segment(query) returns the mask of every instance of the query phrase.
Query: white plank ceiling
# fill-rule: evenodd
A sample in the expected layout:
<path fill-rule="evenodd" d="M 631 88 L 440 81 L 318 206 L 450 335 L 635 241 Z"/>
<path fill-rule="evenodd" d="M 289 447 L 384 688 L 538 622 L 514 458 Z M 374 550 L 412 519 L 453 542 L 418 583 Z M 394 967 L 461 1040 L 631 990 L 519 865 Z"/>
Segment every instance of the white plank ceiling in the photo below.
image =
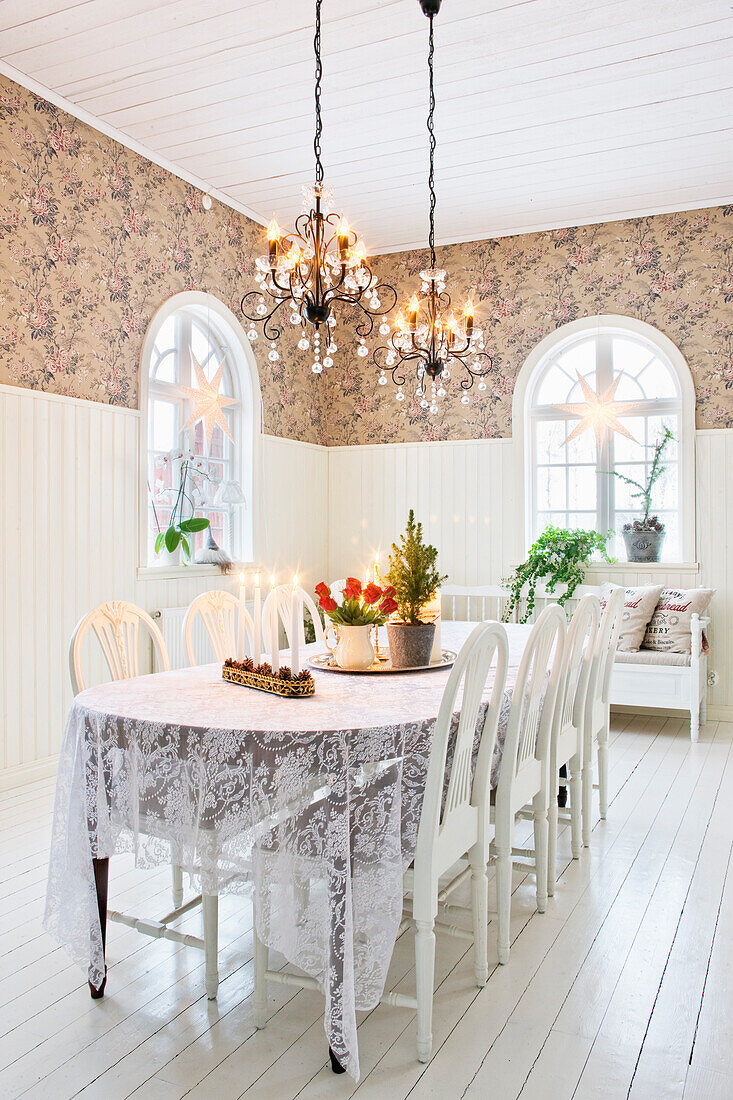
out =
<path fill-rule="evenodd" d="M 730 0 L 445 0 L 437 21 L 438 241 L 451 242 L 725 202 L 733 199 L 733 10 Z M 312 2 L 308 0 L 5 0 L 0 5 L 0 55 L 4 71 L 71 104 L 71 109 L 193 179 L 265 222 L 274 214 L 287 225 L 300 208 L 300 186 L 312 179 Z M 379 252 L 424 245 L 426 234 L 426 22 L 415 0 L 324 0 L 324 157 L 327 183 L 335 188 L 337 205 L 363 235 L 370 250 Z"/>

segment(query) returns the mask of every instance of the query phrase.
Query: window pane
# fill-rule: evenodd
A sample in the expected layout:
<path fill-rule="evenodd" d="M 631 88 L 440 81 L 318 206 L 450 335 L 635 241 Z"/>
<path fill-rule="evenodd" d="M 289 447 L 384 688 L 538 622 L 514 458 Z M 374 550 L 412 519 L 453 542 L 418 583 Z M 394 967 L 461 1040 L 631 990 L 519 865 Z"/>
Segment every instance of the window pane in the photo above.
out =
<path fill-rule="evenodd" d="M 631 401 L 636 402 L 643 400 L 645 396 L 643 389 L 636 380 L 626 372 L 620 372 L 618 385 L 614 394 L 614 401 L 627 402 Z"/>
<path fill-rule="evenodd" d="M 538 507 L 543 510 L 565 509 L 566 505 L 566 468 L 562 466 L 537 467 L 537 497 Z"/>
<path fill-rule="evenodd" d="M 550 405 L 567 402 L 567 396 L 575 381 L 575 374 L 569 374 L 556 364 L 548 368 L 536 393 L 535 401 L 536 405 Z"/>
<path fill-rule="evenodd" d="M 596 467 L 580 466 L 568 468 L 568 507 L 574 509 L 593 510 L 595 513 L 596 503 Z"/>
<path fill-rule="evenodd" d="M 612 349 L 614 373 L 625 371 L 632 376 L 636 377 L 649 363 L 655 356 L 653 350 L 645 343 L 625 337 L 614 337 L 612 343 Z"/>
<path fill-rule="evenodd" d="M 152 403 L 152 445 L 154 450 L 164 452 L 172 450 L 176 445 L 178 433 L 177 406 L 173 403 L 155 398 Z"/>
<path fill-rule="evenodd" d="M 567 435 L 565 421 L 538 421 L 536 430 L 537 450 L 537 462 L 543 464 L 553 463 L 562 464 L 567 462 L 567 457 L 563 451 L 562 445 Z"/>
<path fill-rule="evenodd" d="M 558 362 L 570 376 L 574 380 L 576 380 L 576 374 L 580 373 L 591 386 L 595 387 L 596 351 L 596 340 L 592 338 L 583 341 L 567 350 L 558 358 Z"/>

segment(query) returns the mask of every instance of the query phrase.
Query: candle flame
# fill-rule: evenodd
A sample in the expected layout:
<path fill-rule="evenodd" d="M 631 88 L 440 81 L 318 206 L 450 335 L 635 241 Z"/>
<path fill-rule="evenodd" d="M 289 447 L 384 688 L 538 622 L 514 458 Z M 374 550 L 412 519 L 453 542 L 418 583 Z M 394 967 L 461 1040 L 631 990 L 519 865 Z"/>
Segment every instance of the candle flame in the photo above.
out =
<path fill-rule="evenodd" d="M 293 577 L 293 585 L 294 587 L 298 587 L 298 575 L 296 572 Z"/>
<path fill-rule="evenodd" d="M 240 586 L 244 586 L 245 580 L 244 573 L 240 571 Z"/>
<path fill-rule="evenodd" d="M 469 298 L 466 302 L 464 309 L 464 311 L 466 318 L 473 318 L 474 314 L 474 306 L 472 300 Z"/>
<path fill-rule="evenodd" d="M 255 574 L 254 581 L 256 587 L 260 587 L 260 576 L 259 572 Z"/>
<path fill-rule="evenodd" d="M 338 237 L 348 237 L 350 233 L 350 228 L 348 223 L 345 219 L 341 219 L 338 226 L 337 233 Z"/>
<path fill-rule="evenodd" d="M 268 241 L 280 240 L 279 239 L 281 235 L 281 231 L 274 217 L 267 229 L 267 237 Z"/>
<path fill-rule="evenodd" d="M 417 313 L 419 310 L 419 300 L 415 292 L 409 302 L 408 309 L 410 313 Z"/>
<path fill-rule="evenodd" d="M 271 587 L 275 589 L 275 575 L 273 574 L 270 579 Z"/>

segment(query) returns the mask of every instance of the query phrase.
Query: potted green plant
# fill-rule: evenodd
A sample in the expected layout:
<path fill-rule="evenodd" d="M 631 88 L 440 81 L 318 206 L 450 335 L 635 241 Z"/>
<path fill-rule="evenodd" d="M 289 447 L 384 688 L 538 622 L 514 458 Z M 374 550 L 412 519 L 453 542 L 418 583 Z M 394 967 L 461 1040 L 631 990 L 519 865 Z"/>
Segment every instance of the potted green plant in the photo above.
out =
<path fill-rule="evenodd" d="M 642 518 L 625 524 L 622 529 L 628 561 L 638 563 L 659 562 L 666 532 L 664 524 L 660 522 L 656 515 L 650 515 L 652 508 L 652 489 L 667 469 L 662 463 L 663 453 L 668 444 L 675 439 L 673 432 L 666 425 L 654 445 L 654 451 L 648 477 L 643 485 L 633 479 L 614 470 L 609 472 L 634 490 L 630 496 L 641 501 L 644 510 Z"/>
<path fill-rule="evenodd" d="M 424 541 L 421 523 L 415 523 L 414 511 L 410 510 L 405 533 L 401 536 L 399 545 L 393 542 L 389 560 L 388 581 L 395 591 L 394 597 L 397 607 L 398 620 L 390 620 L 387 624 L 388 642 L 392 666 L 396 668 L 420 667 L 429 664 L 435 629 L 435 621 L 423 621 L 425 609 L 446 577 L 441 576 L 436 566 L 438 550 Z"/>
<path fill-rule="evenodd" d="M 602 535 L 594 531 L 564 529 L 548 526 L 530 548 L 527 557 L 502 583 L 510 588 L 511 595 L 502 615 L 503 622 L 509 621 L 523 598 L 526 602 L 523 617 L 518 621 L 526 623 L 534 610 L 536 586 L 544 578 L 547 591 L 553 592 L 558 584 L 567 585 L 566 589 L 558 597 L 558 603 L 563 606 L 584 578 L 587 567 L 593 553 L 600 552 L 606 561 L 611 561 L 607 552 L 608 535 Z"/>

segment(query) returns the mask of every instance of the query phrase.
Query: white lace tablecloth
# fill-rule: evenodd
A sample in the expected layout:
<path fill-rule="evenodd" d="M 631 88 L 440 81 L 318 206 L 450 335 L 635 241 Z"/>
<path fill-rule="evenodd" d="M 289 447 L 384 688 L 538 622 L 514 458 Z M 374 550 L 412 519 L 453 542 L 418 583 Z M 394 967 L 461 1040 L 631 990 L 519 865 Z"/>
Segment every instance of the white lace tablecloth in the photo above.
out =
<path fill-rule="evenodd" d="M 107 683 L 80 693 L 70 711 L 59 765 L 44 927 L 62 943 L 98 987 L 105 973 L 92 860 L 132 850 L 140 867 L 175 862 L 189 871 L 205 894 L 254 891 L 260 938 L 320 983 L 326 996 L 325 1030 L 336 1057 L 356 1080 L 359 1074 L 355 1011 L 374 1008 L 382 994 L 402 911 L 402 877 L 414 854 L 432 731 L 449 671 L 373 676 L 343 675 L 315 670 L 316 694 L 311 699 L 287 700 L 223 682 L 218 664 Z M 529 629 L 509 625 L 510 662 L 506 705 Z M 475 624 L 443 623 L 443 646 L 458 650 Z M 305 658 L 320 647 L 309 646 Z"/>

